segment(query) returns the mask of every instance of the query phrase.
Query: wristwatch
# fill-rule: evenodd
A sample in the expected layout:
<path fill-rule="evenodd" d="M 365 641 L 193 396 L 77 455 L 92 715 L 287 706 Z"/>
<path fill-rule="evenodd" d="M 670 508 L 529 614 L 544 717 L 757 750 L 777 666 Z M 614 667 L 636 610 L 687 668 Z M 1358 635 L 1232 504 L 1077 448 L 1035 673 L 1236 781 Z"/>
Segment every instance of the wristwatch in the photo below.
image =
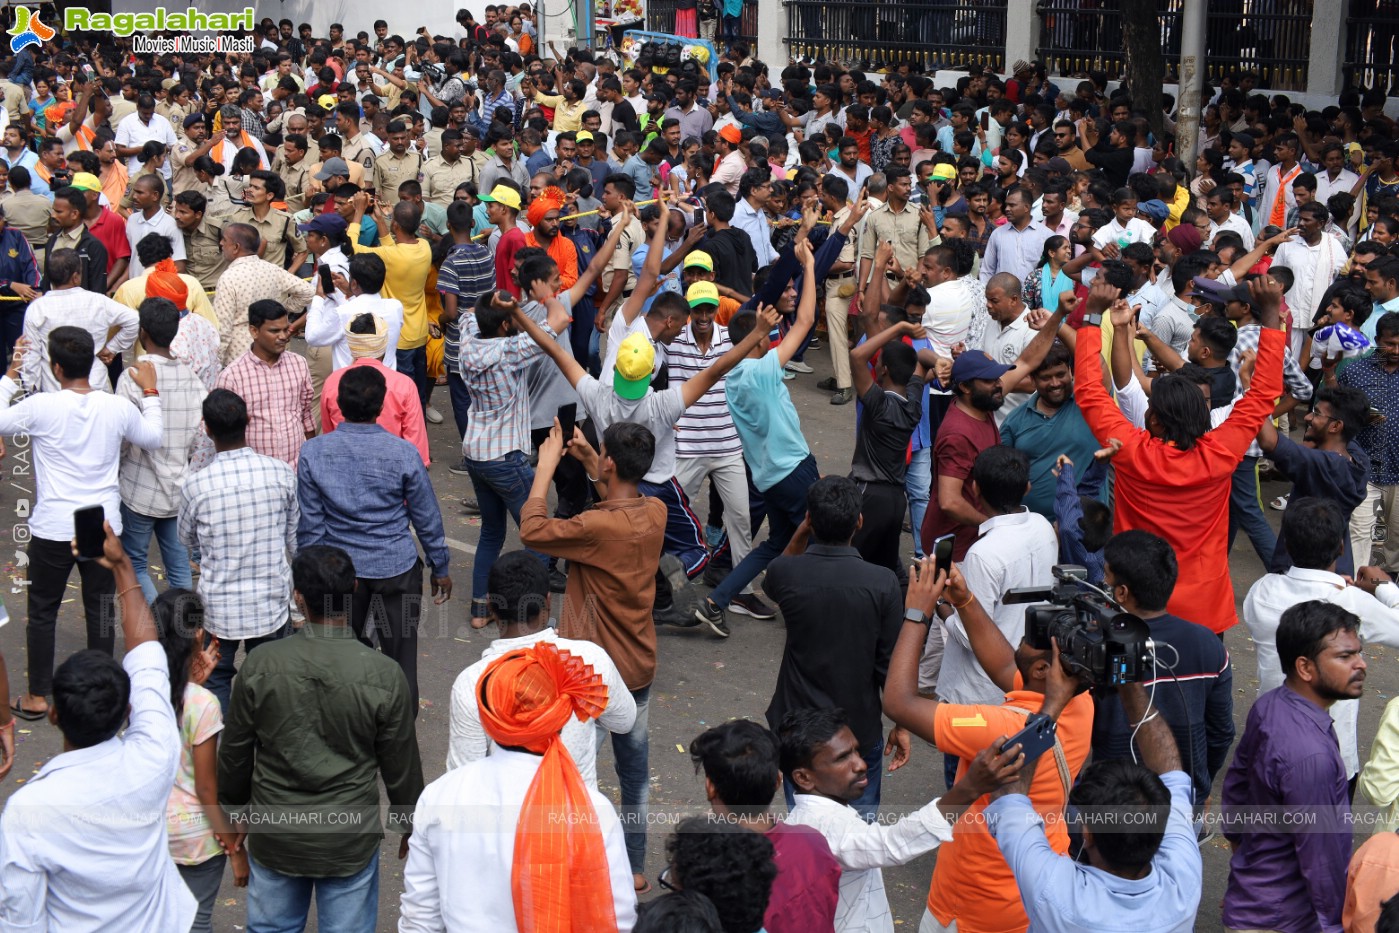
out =
<path fill-rule="evenodd" d="M 907 608 L 904 614 L 904 621 L 911 622 L 917 624 L 928 624 L 928 618 L 925 613 L 918 609 L 914 608 Z"/>
<path fill-rule="evenodd" d="M 1094 326 L 1100 326 L 1103 319 L 1103 314 L 1085 314 L 1083 321 L 1084 325 Z"/>

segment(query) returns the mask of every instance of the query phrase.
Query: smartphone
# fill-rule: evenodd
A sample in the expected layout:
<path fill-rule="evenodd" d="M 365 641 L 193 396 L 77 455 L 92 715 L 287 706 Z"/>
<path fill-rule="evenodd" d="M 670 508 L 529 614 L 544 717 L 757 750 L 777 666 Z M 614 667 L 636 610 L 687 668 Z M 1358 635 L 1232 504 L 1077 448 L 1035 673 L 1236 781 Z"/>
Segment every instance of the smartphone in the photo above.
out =
<path fill-rule="evenodd" d="M 1009 747 L 1018 744 L 1022 746 L 1026 767 L 1031 767 L 1043 753 L 1054 747 L 1056 736 L 1056 723 L 1043 713 L 1034 713 L 1027 718 L 1025 728 L 1006 740 L 1002 748 Z"/>
<path fill-rule="evenodd" d="M 935 539 L 933 546 L 933 554 L 935 561 L 935 581 L 939 575 L 946 573 L 950 574 L 952 563 L 955 540 L 955 534 L 948 534 Z"/>
<path fill-rule="evenodd" d="M 985 130 L 989 128 L 989 110 L 982 113 L 980 119 L 981 128 Z"/>
<path fill-rule="evenodd" d="M 560 406 L 557 412 L 557 419 L 561 428 L 563 441 L 567 445 L 572 440 L 576 421 L 577 403 L 572 403 Z"/>
<path fill-rule="evenodd" d="M 705 226 L 707 222 L 706 217 L 705 209 L 701 207 L 695 209 L 693 222 L 694 226 Z"/>
<path fill-rule="evenodd" d="M 322 286 L 323 291 L 328 298 L 335 290 L 331 268 L 325 265 L 321 265 L 318 270 Z"/>
<path fill-rule="evenodd" d="M 102 556 L 106 535 L 104 527 L 105 514 L 102 505 L 96 505 L 79 509 L 74 512 L 74 526 L 79 560 L 91 560 Z"/>

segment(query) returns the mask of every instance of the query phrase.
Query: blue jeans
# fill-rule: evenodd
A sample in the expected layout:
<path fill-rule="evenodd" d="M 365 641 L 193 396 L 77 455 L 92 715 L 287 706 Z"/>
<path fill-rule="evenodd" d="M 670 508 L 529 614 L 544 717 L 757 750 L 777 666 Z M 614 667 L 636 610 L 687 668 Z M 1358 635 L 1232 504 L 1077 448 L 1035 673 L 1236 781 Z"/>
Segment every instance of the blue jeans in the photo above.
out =
<path fill-rule="evenodd" d="M 873 822 L 878 812 L 882 785 L 883 739 L 863 752 L 862 756 L 867 764 L 867 786 L 859 798 L 848 802 L 867 822 Z M 795 796 L 791 782 L 784 780 L 783 785 L 784 794 L 789 810 L 795 806 Z"/>
<path fill-rule="evenodd" d="M 649 792 L 649 747 L 648 730 L 650 685 L 630 692 L 635 702 L 637 713 L 633 728 L 627 733 L 612 733 L 611 737 L 616 770 L 621 792 L 621 817 L 629 862 L 633 874 L 644 874 Z M 604 727 L 598 726 L 598 741 L 599 747 L 608 734 Z"/>
<path fill-rule="evenodd" d="M 430 385 L 427 370 L 427 360 L 426 345 L 410 350 L 396 349 L 397 371 L 412 378 L 418 390 L 421 404 L 426 407 Z"/>
<path fill-rule="evenodd" d="M 463 379 L 454 366 L 449 365 L 447 374 L 448 386 L 454 421 L 459 439 L 464 437 L 466 432 L 471 401 L 468 389 Z"/>
<path fill-rule="evenodd" d="M 721 16 L 722 30 L 720 38 L 725 44 L 726 50 L 731 49 L 733 44 L 738 40 L 741 18 L 740 16 L 732 16 L 725 14 Z"/>
<path fill-rule="evenodd" d="M 820 477 L 814 456 L 809 454 L 788 475 L 771 488 L 762 491 L 769 518 L 769 534 L 761 543 L 751 550 L 711 593 L 709 597 L 721 611 L 774 559 L 784 551 L 795 531 L 807 513 L 807 491 Z"/>
<path fill-rule="evenodd" d="M 251 875 L 247 898 L 248 933 L 302 933 L 307 923 L 311 898 L 315 894 L 318 929 L 324 933 L 375 933 L 379 895 L 379 854 L 376 849 L 366 867 L 353 875 L 341 878 L 317 878 L 286 875 L 259 864 L 255 857 L 250 858 Z"/>
<path fill-rule="evenodd" d="M 473 570 L 472 616 L 488 616 L 483 604 L 488 596 L 488 575 L 505 542 L 507 512 L 518 527 L 520 511 L 526 501 L 534 479 L 534 473 L 522 452 L 516 450 L 499 459 L 487 461 L 467 459 L 466 463 L 481 513 L 481 528 Z"/>
<path fill-rule="evenodd" d="M 226 712 L 231 693 L 231 685 L 236 672 L 234 662 L 240 641 L 221 638 L 219 660 L 204 685 L 218 700 L 222 710 Z M 249 654 L 260 645 L 286 637 L 293 632 L 289 620 L 277 630 L 265 636 L 241 640 L 245 654 Z"/>
<path fill-rule="evenodd" d="M 913 452 L 906 471 L 905 489 L 907 496 L 915 559 L 923 559 L 923 554 L 920 530 L 922 525 L 930 497 L 931 483 L 931 448 L 925 447 Z"/>
<path fill-rule="evenodd" d="M 1245 456 L 1233 472 L 1229 506 L 1228 546 L 1231 550 L 1237 531 L 1241 528 L 1249 538 L 1265 570 L 1269 566 L 1276 548 L 1277 540 L 1262 511 L 1258 483 L 1258 457 Z"/>
<path fill-rule="evenodd" d="M 137 579 L 148 602 L 154 602 L 158 593 L 148 571 L 149 544 L 153 533 L 158 543 L 170 588 L 191 589 L 192 575 L 189 552 L 178 539 L 178 517 L 154 518 L 134 512 L 123 503 L 120 508 L 123 531 L 121 535 L 122 544 L 130 558 Z"/>

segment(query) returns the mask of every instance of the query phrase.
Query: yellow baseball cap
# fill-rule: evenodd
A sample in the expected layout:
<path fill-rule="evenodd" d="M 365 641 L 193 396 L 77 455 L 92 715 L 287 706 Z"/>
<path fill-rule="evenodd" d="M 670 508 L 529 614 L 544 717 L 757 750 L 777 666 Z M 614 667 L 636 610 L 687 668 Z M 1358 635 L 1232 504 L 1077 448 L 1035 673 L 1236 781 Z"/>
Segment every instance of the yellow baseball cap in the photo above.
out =
<path fill-rule="evenodd" d="M 336 96 L 332 94 L 324 94 L 317 98 L 316 102 L 321 108 L 332 112 L 338 104 L 338 100 Z"/>
<path fill-rule="evenodd" d="M 650 340 L 644 334 L 634 333 L 626 337 L 619 346 L 614 370 L 613 389 L 619 397 L 629 400 L 638 400 L 644 397 L 650 388 L 655 358 L 655 350 Z"/>
<path fill-rule="evenodd" d="M 957 175 L 957 171 L 955 166 L 948 163 L 939 163 L 934 166 L 931 178 L 939 180 L 950 180 L 955 179 Z"/>
<path fill-rule="evenodd" d="M 102 189 L 99 179 L 91 173 L 83 172 L 79 172 L 74 175 L 71 182 L 71 186 L 87 191 L 93 191 L 100 192 Z"/>
<path fill-rule="evenodd" d="M 593 135 L 590 131 L 582 130 L 576 133 L 575 142 L 591 141 L 595 140 Z"/>
<path fill-rule="evenodd" d="M 691 285 L 686 294 L 686 298 L 691 307 L 703 304 L 718 306 L 720 297 L 715 284 L 707 281 L 700 281 Z"/>
<path fill-rule="evenodd" d="M 711 272 L 715 271 L 712 257 L 708 252 L 696 250 L 688 253 L 683 261 L 683 268 L 698 268 Z"/>
<path fill-rule="evenodd" d="M 514 210 L 519 211 L 521 207 L 521 198 L 519 193 L 508 186 L 497 184 L 489 194 L 483 194 L 479 196 L 481 201 L 499 203 Z"/>

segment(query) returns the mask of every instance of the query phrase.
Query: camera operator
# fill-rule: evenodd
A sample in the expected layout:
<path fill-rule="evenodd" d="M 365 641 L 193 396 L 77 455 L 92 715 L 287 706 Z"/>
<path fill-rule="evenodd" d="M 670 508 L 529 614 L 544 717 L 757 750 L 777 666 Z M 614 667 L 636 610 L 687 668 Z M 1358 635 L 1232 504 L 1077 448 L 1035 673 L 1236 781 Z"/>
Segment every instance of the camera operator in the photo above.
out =
<path fill-rule="evenodd" d="M 1105 568 L 1104 590 L 1127 612 L 1145 621 L 1158 648 L 1155 674 L 1149 672 L 1143 686 L 1154 691 L 1154 707 L 1170 729 L 1194 788 L 1193 802 L 1201 806 L 1209 797 L 1214 777 L 1226 761 L 1234 736 L 1231 661 L 1221 641 L 1205 627 L 1166 612 L 1178 574 L 1175 552 L 1165 540 L 1144 530 L 1122 532 L 1109 540 L 1104 548 Z M 1106 694 L 1097 700 L 1093 731 L 1092 749 L 1096 760 L 1131 759 L 1131 734 L 1136 720 L 1126 714 L 1116 694 Z M 1161 652 L 1163 642 L 1170 646 Z"/>
<path fill-rule="evenodd" d="M 1143 764 L 1122 760 L 1096 761 L 1085 769 L 1069 800 L 1082 819 L 1082 856 L 1087 865 L 1055 852 L 1033 800 L 1033 787 L 1026 782 L 1031 768 L 1022 769 L 1021 779 L 992 792 L 985 814 L 989 829 L 1018 884 L 1031 929 L 1045 933 L 1101 928 L 1130 929 L 1143 933 L 1191 932 L 1201 896 L 1202 860 L 1191 823 L 1191 778 L 1181 770 L 1181 760 L 1167 720 L 1149 705 L 1147 689 L 1140 683 L 1119 686 L 1117 695 L 1131 725 L 1141 725 L 1136 739 Z"/>
<path fill-rule="evenodd" d="M 1067 853 L 1069 841 L 1062 816 L 1069 791 L 1087 756 L 1092 728 L 1092 699 L 1046 650 L 1037 650 L 1022 638 L 1014 649 L 968 587 L 959 568 L 936 576 L 932 557 L 913 565 L 907 595 L 904 621 L 888 668 L 883 696 L 885 714 L 897 724 L 934 745 L 945 754 L 961 757 L 959 778 L 966 772 L 968 760 L 1003 737 L 1022 732 L 1030 715 L 1038 711 L 1059 722 L 1055 745 L 1023 773 L 1033 775 L 1028 795 L 1036 811 L 1049 821 L 1048 842 L 1054 853 Z M 936 861 L 920 933 L 939 933 L 955 924 L 962 929 L 1024 929 L 1028 921 L 1012 873 L 981 819 L 960 819 Z M 1003 704 L 957 705 L 920 696 L 917 688 L 919 659 L 927 637 L 927 626 L 944 589 L 958 615 L 979 665 L 1006 695 Z M 981 798 L 970 808 L 973 815 L 984 809 L 988 798 Z"/>

